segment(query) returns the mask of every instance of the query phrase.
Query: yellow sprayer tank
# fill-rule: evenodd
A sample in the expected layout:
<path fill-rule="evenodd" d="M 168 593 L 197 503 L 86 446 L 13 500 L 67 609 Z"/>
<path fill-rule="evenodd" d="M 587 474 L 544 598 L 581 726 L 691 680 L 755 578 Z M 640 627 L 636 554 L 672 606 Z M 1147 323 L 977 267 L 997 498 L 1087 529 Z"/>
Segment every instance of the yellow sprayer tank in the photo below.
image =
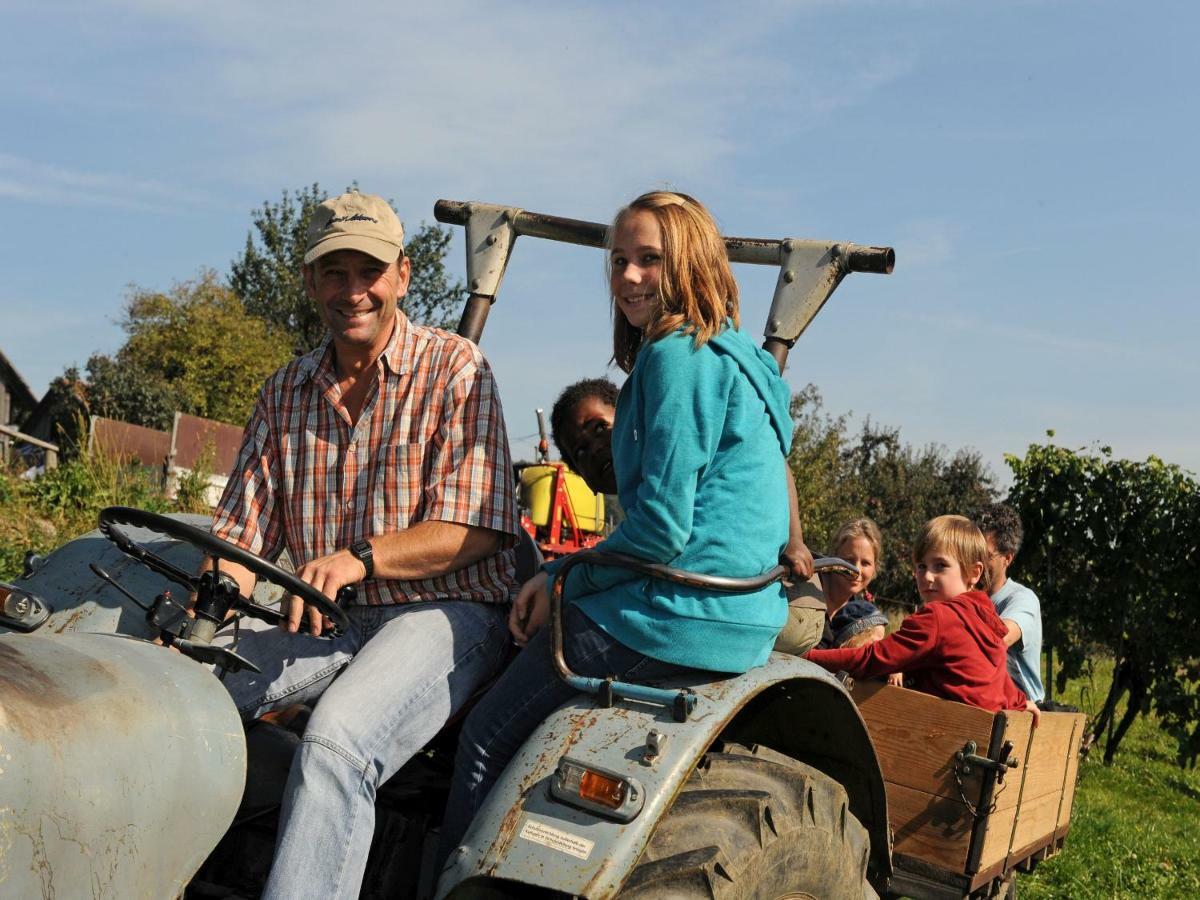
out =
<path fill-rule="evenodd" d="M 529 511 L 530 520 L 537 526 L 548 526 L 553 502 L 554 480 L 558 467 L 554 465 L 532 465 L 524 468 L 520 475 L 520 504 Z M 566 492 L 579 528 L 585 532 L 601 533 L 604 527 L 605 517 L 603 496 L 592 492 L 582 477 L 564 467 L 562 471 L 566 481 Z"/>

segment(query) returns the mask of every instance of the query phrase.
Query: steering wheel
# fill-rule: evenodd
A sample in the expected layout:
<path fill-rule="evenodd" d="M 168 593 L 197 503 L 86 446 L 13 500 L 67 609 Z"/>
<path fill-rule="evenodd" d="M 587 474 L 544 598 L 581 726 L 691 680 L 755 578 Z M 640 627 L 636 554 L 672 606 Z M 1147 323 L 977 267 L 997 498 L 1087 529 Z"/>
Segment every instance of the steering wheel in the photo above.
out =
<path fill-rule="evenodd" d="M 128 525 L 147 529 L 194 546 L 209 556 L 243 566 L 259 577 L 312 605 L 333 622 L 337 630 L 344 631 L 350 626 L 346 611 L 314 587 L 274 564 L 203 530 L 163 515 L 124 506 L 110 506 L 101 511 L 98 519 L 100 532 L 126 554 L 168 578 L 194 591 L 200 582 L 198 576 L 184 571 L 132 540 L 119 526 Z M 242 603 L 258 607 L 251 601 L 240 598 Z"/>

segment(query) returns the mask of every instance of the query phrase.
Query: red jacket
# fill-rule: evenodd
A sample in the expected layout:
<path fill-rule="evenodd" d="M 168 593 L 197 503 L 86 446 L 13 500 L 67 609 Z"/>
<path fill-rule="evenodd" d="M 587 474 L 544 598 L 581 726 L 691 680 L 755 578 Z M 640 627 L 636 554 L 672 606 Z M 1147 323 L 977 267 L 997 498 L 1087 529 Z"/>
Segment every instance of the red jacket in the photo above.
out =
<path fill-rule="evenodd" d="M 971 591 L 948 600 L 932 601 L 904 620 L 899 630 L 877 642 L 850 649 L 811 650 L 805 657 L 832 672 L 845 671 L 853 676 L 867 678 L 902 672 L 911 686 L 926 693 L 993 711 L 1025 708 L 1027 697 L 1013 682 L 1007 671 L 1006 629 L 988 596 L 983 592 Z"/>

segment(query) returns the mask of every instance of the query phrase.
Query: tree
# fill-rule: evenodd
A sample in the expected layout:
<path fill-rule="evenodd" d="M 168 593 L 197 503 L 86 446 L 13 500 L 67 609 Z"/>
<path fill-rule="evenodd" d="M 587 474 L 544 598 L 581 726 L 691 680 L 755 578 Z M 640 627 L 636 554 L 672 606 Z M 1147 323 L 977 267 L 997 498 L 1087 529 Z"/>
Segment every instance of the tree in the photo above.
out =
<path fill-rule="evenodd" d="M 39 426 L 37 436 L 59 445 L 60 461 L 65 462 L 77 456 L 86 440 L 87 404 L 87 384 L 76 367 L 71 366 L 51 382 L 40 405 L 44 408 L 43 424 Z"/>
<path fill-rule="evenodd" d="M 281 327 L 291 334 L 300 353 L 314 348 L 326 332 L 312 301 L 307 297 L 301 276 L 307 229 L 312 213 L 326 195 L 317 183 L 291 193 L 285 189 L 279 202 L 265 203 L 251 215 L 253 228 L 248 234 L 244 251 L 231 265 L 230 285 L 245 304 L 247 311 Z M 462 283 L 449 281 L 444 262 L 451 236 L 449 230 L 422 222 L 414 234 L 406 234 L 405 251 L 411 260 L 413 275 L 408 294 L 401 304 L 405 314 L 418 323 L 450 328 L 456 323 L 464 290 Z"/>
<path fill-rule="evenodd" d="M 857 444 L 848 450 L 848 459 L 860 493 L 860 510 L 880 526 L 885 541 L 873 590 L 880 596 L 908 604 L 915 603 L 911 557 L 912 542 L 923 524 L 934 517 L 945 514 L 970 515 L 995 499 L 994 478 L 977 451 L 963 448 L 951 454 L 942 445 L 932 444 L 919 448 L 901 442 L 898 430 L 877 425 L 868 420 L 863 426 Z"/>
<path fill-rule="evenodd" d="M 806 540 L 811 547 L 832 550 L 828 545 L 837 530 L 843 522 L 858 515 L 860 492 L 847 458 L 847 415 L 833 417 L 824 412 L 821 394 L 815 385 L 809 384 L 793 396 L 790 409 L 794 428 L 789 463 L 795 479 L 799 509 Z"/>
<path fill-rule="evenodd" d="M 194 280 L 177 284 L 167 294 L 135 289 L 128 298 L 122 326 L 129 337 L 114 357 L 95 355 L 88 361 L 88 403 L 90 412 L 150 427 L 169 429 L 175 410 L 239 425 L 245 423 L 263 380 L 292 357 L 288 335 L 257 317 L 248 314 L 236 294 L 219 283 L 216 273 L 206 269 Z"/>
<path fill-rule="evenodd" d="M 793 442 L 789 460 L 796 482 L 802 523 L 809 546 L 831 553 L 833 536 L 845 521 L 865 515 L 876 521 L 884 536 L 884 547 L 872 591 L 895 602 L 909 604 L 913 594 L 910 554 L 911 543 L 924 521 L 945 513 L 970 514 L 995 497 L 993 477 L 977 452 L 963 449 L 951 455 L 939 444 L 917 449 L 901 441 L 898 429 L 885 428 L 867 420 L 855 440 L 847 434 L 847 416 L 826 415 L 819 390 L 811 383 L 793 397 L 791 410 L 794 424 Z"/>
<path fill-rule="evenodd" d="M 93 414 L 162 430 L 170 429 L 175 411 L 181 407 L 181 398 L 163 373 L 149 370 L 139 361 L 124 353 L 124 358 L 95 353 L 86 364 L 86 393 L 88 409 Z"/>
<path fill-rule="evenodd" d="M 1200 620 L 1195 592 L 1200 570 L 1200 485 L 1179 468 L 1151 456 L 1144 462 L 1115 459 L 1108 446 L 1090 453 L 1047 444 L 1030 446 L 1024 457 L 1005 457 L 1015 477 L 1009 500 L 1021 514 L 1026 536 L 1017 563 L 1041 599 L 1046 645 L 1057 650 L 1061 666 L 1054 679 L 1060 692 L 1068 679 L 1089 668 L 1098 649 L 1114 658 L 1113 676 L 1100 715 L 1091 725 L 1090 742 L 1106 737 L 1104 760 L 1110 764 L 1124 736 L 1138 715 L 1154 709 L 1177 741 L 1180 763 L 1194 765 L 1200 750 Z M 1126 698 L 1126 710 L 1117 722 L 1118 705 Z"/>

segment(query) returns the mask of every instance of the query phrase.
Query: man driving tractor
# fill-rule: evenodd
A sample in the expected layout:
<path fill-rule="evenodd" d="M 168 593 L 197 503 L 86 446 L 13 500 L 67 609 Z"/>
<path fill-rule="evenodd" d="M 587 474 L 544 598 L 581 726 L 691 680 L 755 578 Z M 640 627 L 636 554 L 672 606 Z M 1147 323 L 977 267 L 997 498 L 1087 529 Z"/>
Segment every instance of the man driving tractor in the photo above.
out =
<path fill-rule="evenodd" d="M 519 529 L 504 420 L 491 370 L 476 346 L 466 339 L 411 323 L 398 306 L 408 288 L 412 265 L 403 252 L 403 227 L 386 200 L 354 191 L 321 203 L 309 225 L 303 280 L 329 331 L 316 350 L 289 363 L 266 382 L 247 426 L 236 465 L 215 515 L 212 534 L 270 560 L 286 549 L 301 579 L 332 599 L 346 585 L 358 585 L 358 599 L 347 607 L 349 628 L 333 635 L 330 620 L 295 596 L 285 599 L 283 627 L 243 636 L 237 650 L 264 671 L 230 673 L 225 682 L 244 720 L 278 707 L 319 701 L 295 755 L 283 803 L 275 860 L 263 897 L 358 897 L 373 830 L 375 790 L 435 735 L 502 663 L 508 646 L 506 612 L 515 583 L 513 545 Z M 244 596 L 250 596 L 255 578 L 248 570 L 226 561 Z"/>

